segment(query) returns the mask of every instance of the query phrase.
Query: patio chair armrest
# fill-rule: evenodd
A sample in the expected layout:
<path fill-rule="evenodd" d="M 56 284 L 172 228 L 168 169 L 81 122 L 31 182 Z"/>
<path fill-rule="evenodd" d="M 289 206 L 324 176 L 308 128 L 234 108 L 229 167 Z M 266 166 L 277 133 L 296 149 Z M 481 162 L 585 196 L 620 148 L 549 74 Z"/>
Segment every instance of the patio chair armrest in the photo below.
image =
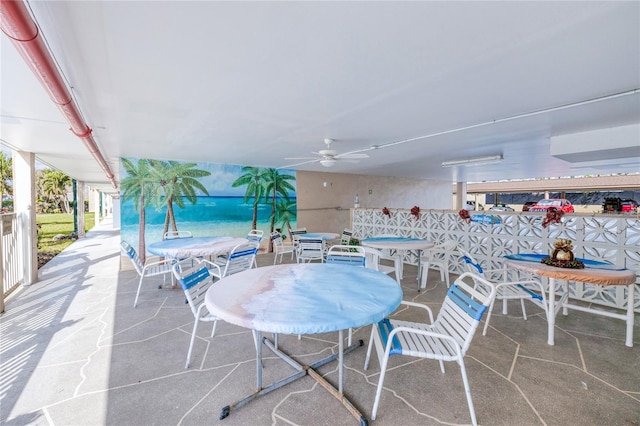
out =
<path fill-rule="evenodd" d="M 220 267 L 218 264 L 202 258 L 201 263 L 205 264 L 207 268 L 212 276 L 217 278 L 220 279 L 222 278 L 222 271 Z"/>
<path fill-rule="evenodd" d="M 433 319 L 433 314 L 431 309 L 426 305 L 414 302 L 402 300 L 400 305 L 403 305 L 421 308 L 426 310 L 428 314 L 430 322 L 428 323 L 432 324 L 434 320 Z"/>
<path fill-rule="evenodd" d="M 173 259 L 164 259 L 164 258 L 161 260 L 144 263 L 143 270 L 144 271 L 149 268 L 157 266 L 164 265 L 171 266 L 176 261 Z"/>
<path fill-rule="evenodd" d="M 403 332 L 411 334 L 428 336 L 440 340 L 445 341 L 455 349 L 458 358 L 462 359 L 462 350 L 460 346 L 456 340 L 451 336 L 436 332 L 425 330 L 421 330 L 407 327 L 399 326 L 401 327 L 394 328 L 389 335 L 388 340 L 386 351 L 390 346 L 394 336 L 400 332 Z"/>

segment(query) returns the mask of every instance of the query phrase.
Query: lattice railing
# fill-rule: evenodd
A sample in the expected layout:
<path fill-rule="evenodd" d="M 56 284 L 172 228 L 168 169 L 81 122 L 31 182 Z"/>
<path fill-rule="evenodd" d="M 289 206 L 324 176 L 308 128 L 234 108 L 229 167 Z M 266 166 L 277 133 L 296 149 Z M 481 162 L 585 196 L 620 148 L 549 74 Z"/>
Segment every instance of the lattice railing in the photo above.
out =
<path fill-rule="evenodd" d="M 449 239 L 457 240 L 460 247 L 468 251 L 482 264 L 490 268 L 499 268 L 501 257 L 508 254 L 530 252 L 549 253 L 556 238 L 568 238 L 574 242 L 574 252 L 577 257 L 606 260 L 616 265 L 635 271 L 638 276 L 636 285 L 640 284 L 640 220 L 637 216 L 572 214 L 563 216 L 561 224 L 552 224 L 545 228 L 541 226 L 544 214 L 508 213 L 491 213 L 501 219 L 499 224 L 491 225 L 474 222 L 467 223 L 460 219 L 457 211 L 434 210 L 421 212 L 418 220 L 407 210 L 393 211 L 390 218 L 382 214 L 381 209 L 353 209 L 353 223 L 354 237 L 362 239 L 375 235 L 390 234 L 426 239 L 439 243 Z M 571 297 L 585 301 L 618 308 L 624 308 L 626 287 L 615 286 L 603 287 L 575 283 L 571 288 Z M 465 269 L 460 259 L 452 259 L 451 271 L 461 274 Z M 410 252 L 405 254 L 405 263 L 417 265 L 417 253 Z M 635 291 L 635 310 L 640 313 L 640 291 Z"/>

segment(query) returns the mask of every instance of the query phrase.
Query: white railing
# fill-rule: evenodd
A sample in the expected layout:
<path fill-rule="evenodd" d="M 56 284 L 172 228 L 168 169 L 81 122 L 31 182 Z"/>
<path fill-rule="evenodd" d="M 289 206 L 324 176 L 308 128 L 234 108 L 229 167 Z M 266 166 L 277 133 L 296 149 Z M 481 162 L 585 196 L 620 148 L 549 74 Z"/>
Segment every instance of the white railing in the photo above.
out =
<path fill-rule="evenodd" d="M 4 312 L 4 298 L 24 282 L 24 276 L 22 262 L 21 244 L 19 244 L 20 236 L 17 215 L 12 212 L 7 214 L 0 214 L 0 255 L 1 261 L 0 268 L 0 272 L 2 276 L 2 293 L 0 296 L 0 312 Z"/>
<path fill-rule="evenodd" d="M 530 252 L 549 253 L 556 238 L 567 238 L 573 241 L 575 256 L 584 258 L 603 259 L 640 274 L 640 218 L 633 216 L 594 214 L 590 215 L 576 214 L 565 215 L 560 224 L 552 224 L 545 228 L 541 227 L 544 214 L 512 213 L 490 213 L 500 218 L 500 223 L 491 225 L 474 222 L 467 223 L 460 218 L 457 211 L 432 210 L 420 212 L 418 220 L 407 210 L 392 210 L 390 218 L 384 215 L 380 209 L 353 209 L 353 223 L 354 237 L 363 238 L 380 234 L 391 234 L 426 239 L 439 243 L 449 239 L 457 241 L 460 247 L 472 254 L 480 263 L 489 267 L 498 267 L 502 256 L 509 254 Z M 572 298 L 617 308 L 624 308 L 626 286 L 588 286 L 577 283 L 572 286 Z M 458 273 L 465 272 L 461 259 L 452 260 L 451 271 Z M 417 265 L 417 253 L 410 252 L 405 254 L 405 262 Z M 640 291 L 635 291 L 635 311 L 640 312 Z M 640 284 L 640 277 L 635 284 Z"/>

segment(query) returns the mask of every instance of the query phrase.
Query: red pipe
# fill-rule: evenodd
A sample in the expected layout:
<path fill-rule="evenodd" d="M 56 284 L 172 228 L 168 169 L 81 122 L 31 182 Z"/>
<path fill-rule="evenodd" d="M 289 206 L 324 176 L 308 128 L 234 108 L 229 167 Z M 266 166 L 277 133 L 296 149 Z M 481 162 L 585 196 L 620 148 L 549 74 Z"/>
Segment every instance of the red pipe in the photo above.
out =
<path fill-rule="evenodd" d="M 88 150 L 92 154 L 111 182 L 114 188 L 118 188 L 114 175 L 99 149 L 92 135 L 92 131 L 84 121 L 78 108 L 40 34 L 37 26 L 31 17 L 22 0 L 1 0 L 0 16 L 1 20 L 0 27 L 5 34 L 9 37 L 20 54 L 44 87 L 53 101 L 59 108 L 71 126 L 70 130 L 83 141 Z"/>

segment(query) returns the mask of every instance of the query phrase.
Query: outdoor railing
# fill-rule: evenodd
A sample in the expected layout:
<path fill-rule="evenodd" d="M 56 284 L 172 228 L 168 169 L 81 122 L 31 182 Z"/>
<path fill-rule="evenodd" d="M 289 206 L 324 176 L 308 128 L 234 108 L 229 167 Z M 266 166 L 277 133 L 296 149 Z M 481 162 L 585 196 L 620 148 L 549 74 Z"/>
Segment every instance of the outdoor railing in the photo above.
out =
<path fill-rule="evenodd" d="M 24 281 L 24 273 L 22 265 L 22 255 L 20 251 L 20 230 L 18 224 L 18 219 L 16 213 L 8 213 L 6 214 L 0 214 L 0 255 L 1 261 L 0 268 L 0 272 L 2 276 L 2 293 L 0 296 L 0 312 L 4 312 L 4 299 Z"/>
<path fill-rule="evenodd" d="M 390 210 L 390 217 L 383 214 L 381 209 L 363 209 L 352 210 L 354 237 L 364 238 L 380 234 L 393 234 L 402 236 L 427 239 L 439 243 L 449 239 L 457 241 L 460 247 L 474 256 L 486 268 L 499 268 L 501 256 L 517 253 L 550 253 L 556 238 L 569 238 L 573 243 L 576 257 L 606 260 L 614 264 L 640 273 L 640 218 L 636 215 L 586 214 L 566 214 L 560 224 L 552 223 L 546 228 L 542 227 L 543 213 L 468 212 L 472 215 L 481 214 L 494 216 L 500 219 L 500 223 L 486 224 L 473 221 L 468 223 L 460 217 L 457 211 L 439 210 L 429 210 L 420 212 L 417 219 L 408 209 Z M 571 287 L 572 297 L 589 302 L 622 309 L 625 305 L 625 286 L 588 286 L 577 283 Z M 458 273 L 465 272 L 463 261 L 457 258 L 452 260 L 451 271 Z M 405 253 L 405 263 L 417 265 L 417 253 Z M 640 312 L 640 291 L 635 291 L 635 311 Z M 640 283 L 638 278 L 635 285 Z"/>

